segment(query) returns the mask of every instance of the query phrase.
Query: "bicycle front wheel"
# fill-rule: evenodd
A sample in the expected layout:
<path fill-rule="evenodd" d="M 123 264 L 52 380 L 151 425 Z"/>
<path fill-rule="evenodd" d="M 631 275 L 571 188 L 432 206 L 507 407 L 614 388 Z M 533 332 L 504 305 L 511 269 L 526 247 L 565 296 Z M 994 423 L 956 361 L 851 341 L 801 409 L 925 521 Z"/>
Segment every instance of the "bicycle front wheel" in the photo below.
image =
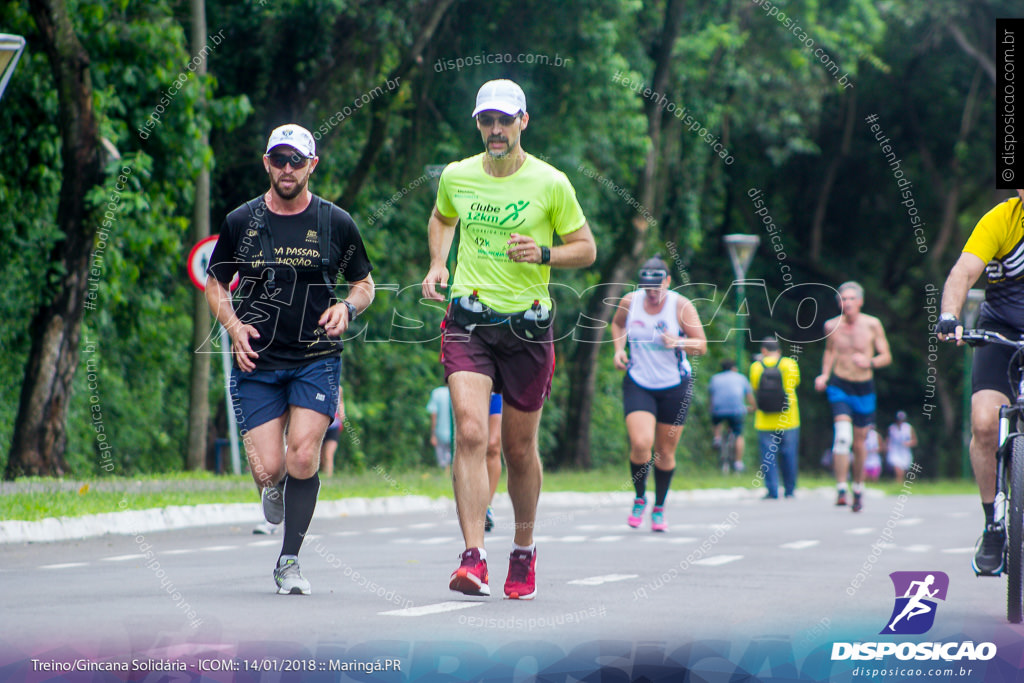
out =
<path fill-rule="evenodd" d="M 1022 587 L 1022 571 L 1024 571 L 1024 435 L 1012 436 L 1011 458 L 1006 471 L 1006 483 L 1009 490 L 1009 502 L 1005 521 L 1007 533 L 1007 541 L 1005 553 L 1007 580 L 1007 618 L 1010 623 L 1022 623 Z"/>

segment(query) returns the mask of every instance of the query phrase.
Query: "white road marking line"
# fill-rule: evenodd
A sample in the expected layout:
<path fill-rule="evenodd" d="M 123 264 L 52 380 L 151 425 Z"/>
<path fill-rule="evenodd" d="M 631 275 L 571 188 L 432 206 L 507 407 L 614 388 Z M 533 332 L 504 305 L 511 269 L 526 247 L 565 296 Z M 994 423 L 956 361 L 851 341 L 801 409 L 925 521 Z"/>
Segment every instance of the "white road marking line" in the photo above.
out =
<path fill-rule="evenodd" d="M 132 554 L 128 555 L 114 556 L 102 558 L 102 561 L 116 562 L 127 561 L 146 558 L 144 554 Z"/>
<path fill-rule="evenodd" d="M 451 543 L 458 540 L 450 536 L 445 536 L 441 537 L 435 537 L 424 539 L 419 540 L 418 543 L 426 545 L 436 545 L 444 543 Z"/>
<path fill-rule="evenodd" d="M 845 533 L 853 535 L 864 535 L 872 533 L 875 529 L 871 527 L 860 527 L 858 528 L 847 529 Z"/>
<path fill-rule="evenodd" d="M 609 535 L 607 536 L 601 536 L 594 539 L 595 542 L 615 542 L 620 540 L 625 537 L 621 535 Z"/>
<path fill-rule="evenodd" d="M 69 563 L 65 563 L 46 565 L 40 567 L 40 569 L 61 569 L 81 567 L 84 566 L 88 566 L 88 563 L 84 562 L 71 562 Z"/>
<path fill-rule="evenodd" d="M 925 520 L 922 518 L 906 518 L 908 519 L 897 520 L 895 523 L 900 525 L 909 526 L 913 526 L 921 523 Z"/>
<path fill-rule="evenodd" d="M 660 534 L 652 534 L 643 538 L 643 542 L 650 543 L 656 543 L 663 544 L 667 543 L 672 544 L 679 544 L 697 542 L 695 541 L 700 540 L 696 537 L 666 537 Z"/>
<path fill-rule="evenodd" d="M 967 547 L 965 548 L 950 548 L 941 550 L 942 553 L 951 554 L 971 554 L 975 552 L 975 547 Z"/>
<path fill-rule="evenodd" d="M 487 543 L 492 545 L 500 543 L 511 542 L 513 541 L 513 537 L 500 535 L 496 536 L 488 535 L 486 538 Z M 534 537 L 535 544 L 538 537 Z"/>
<path fill-rule="evenodd" d="M 371 533 L 376 533 L 380 534 L 397 532 L 399 529 L 396 527 L 383 527 L 381 528 L 373 529 L 368 532 Z"/>
<path fill-rule="evenodd" d="M 693 564 L 697 565 L 712 566 L 720 566 L 744 558 L 740 555 L 718 555 L 694 561 Z"/>
<path fill-rule="evenodd" d="M 469 608 L 482 606 L 484 602 L 457 602 L 451 601 L 403 609 L 381 612 L 377 614 L 381 615 L 411 617 L 421 616 L 458 610 Z"/>
<path fill-rule="evenodd" d="M 819 544 L 820 540 L 799 540 L 780 545 L 780 548 L 797 550 L 801 550 L 809 548 Z"/>
<path fill-rule="evenodd" d="M 424 529 L 431 528 L 437 526 L 437 523 L 433 522 L 427 523 L 420 523 L 408 525 L 408 528 L 413 529 Z"/>
<path fill-rule="evenodd" d="M 568 584 L 576 585 L 595 586 L 603 584 L 631 579 L 640 577 L 635 574 L 624 575 L 622 574 L 611 574 L 609 575 L 590 577 L 569 581 Z"/>
<path fill-rule="evenodd" d="M 904 550 L 911 552 L 920 553 L 924 553 L 928 552 L 932 549 L 932 545 L 919 544 L 915 545 L 911 545 L 904 548 Z"/>
<path fill-rule="evenodd" d="M 335 532 L 331 535 L 340 537 L 353 536 L 361 534 L 363 532 L 354 530 L 347 531 Z"/>
<path fill-rule="evenodd" d="M 206 547 L 198 549 L 198 551 L 205 552 L 217 552 L 221 551 L 234 550 L 238 548 L 238 546 L 232 545 L 222 545 L 218 546 L 214 546 Z M 307 541 L 316 537 L 306 536 Z"/>
<path fill-rule="evenodd" d="M 251 547 L 281 546 L 281 540 L 262 540 L 248 543 L 247 545 Z"/>
<path fill-rule="evenodd" d="M 193 553 L 198 552 L 198 549 L 192 548 L 185 548 L 181 549 L 177 549 L 166 551 L 159 553 L 162 555 L 181 555 Z"/>

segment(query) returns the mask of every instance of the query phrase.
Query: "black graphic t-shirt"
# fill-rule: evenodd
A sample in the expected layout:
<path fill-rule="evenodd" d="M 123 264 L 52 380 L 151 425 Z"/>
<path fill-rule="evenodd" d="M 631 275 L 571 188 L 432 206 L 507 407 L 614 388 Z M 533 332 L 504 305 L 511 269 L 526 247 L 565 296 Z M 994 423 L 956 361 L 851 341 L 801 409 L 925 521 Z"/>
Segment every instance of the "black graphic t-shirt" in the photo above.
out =
<path fill-rule="evenodd" d="M 251 203 L 256 211 L 264 211 L 264 218 L 272 233 L 275 256 L 268 265 L 257 230 L 258 223 L 247 204 L 241 205 L 226 217 L 206 272 L 224 284 L 229 283 L 237 272 L 241 278 L 233 297 L 236 314 L 243 323 L 256 327 L 260 337 L 249 341 L 259 357 L 255 362 L 257 369 L 265 370 L 296 367 L 317 359 L 342 353 L 342 342 L 337 338 L 330 338 L 318 323 L 323 312 L 338 300 L 333 290 L 324 280 L 321 268 L 317 215 L 318 198 L 314 196 L 309 205 L 301 214 L 281 215 L 270 212 L 260 197 Z M 362 280 L 373 271 L 358 229 L 349 213 L 336 206 L 331 207 L 330 279 L 335 283 L 341 276 L 347 283 Z"/>

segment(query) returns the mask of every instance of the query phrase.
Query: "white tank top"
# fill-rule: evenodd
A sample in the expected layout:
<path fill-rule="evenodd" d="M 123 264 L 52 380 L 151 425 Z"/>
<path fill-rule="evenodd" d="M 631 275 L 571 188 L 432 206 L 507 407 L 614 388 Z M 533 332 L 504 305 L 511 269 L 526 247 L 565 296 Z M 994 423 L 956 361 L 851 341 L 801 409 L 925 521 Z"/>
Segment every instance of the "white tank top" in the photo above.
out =
<path fill-rule="evenodd" d="M 896 423 L 891 424 L 888 431 L 889 435 L 888 449 L 889 457 L 903 457 L 910 458 L 912 455 L 910 447 L 906 445 L 910 442 L 911 436 L 911 428 L 908 422 L 903 422 L 902 424 Z"/>
<path fill-rule="evenodd" d="M 662 332 L 677 336 L 685 336 L 680 328 L 677 315 L 679 294 L 668 290 L 661 309 L 658 314 L 649 314 L 644 309 L 645 293 L 639 288 L 632 298 L 626 321 L 626 329 L 630 360 L 627 374 L 640 386 L 647 389 L 663 389 L 679 385 L 684 377 L 690 375 L 691 367 L 683 350 L 664 346 L 661 336 Z"/>

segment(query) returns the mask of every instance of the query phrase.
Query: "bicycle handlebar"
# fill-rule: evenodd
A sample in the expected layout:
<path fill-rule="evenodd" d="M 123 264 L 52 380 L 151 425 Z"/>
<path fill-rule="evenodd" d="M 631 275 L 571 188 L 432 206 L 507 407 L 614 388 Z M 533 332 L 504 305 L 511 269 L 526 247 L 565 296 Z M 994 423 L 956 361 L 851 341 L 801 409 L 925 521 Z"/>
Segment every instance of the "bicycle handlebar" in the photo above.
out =
<path fill-rule="evenodd" d="M 1001 333 L 982 329 L 972 329 L 963 331 L 960 340 L 973 347 L 981 343 L 995 343 L 1019 349 L 1024 349 L 1024 339 L 1014 340 L 1008 338 Z M 949 337 L 946 341 L 956 341 L 953 337 Z"/>

